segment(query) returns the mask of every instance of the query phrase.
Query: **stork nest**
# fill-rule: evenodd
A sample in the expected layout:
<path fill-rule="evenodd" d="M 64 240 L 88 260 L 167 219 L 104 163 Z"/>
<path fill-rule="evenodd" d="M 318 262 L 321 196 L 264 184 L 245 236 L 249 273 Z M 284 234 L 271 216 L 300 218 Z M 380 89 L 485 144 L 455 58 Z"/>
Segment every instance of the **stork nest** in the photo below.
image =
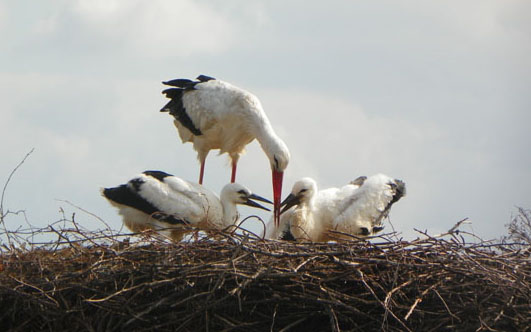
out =
<path fill-rule="evenodd" d="M 353 238 L 351 242 L 322 244 L 263 241 L 246 232 L 241 235 L 218 233 L 216 240 L 206 236 L 194 241 L 172 243 L 155 238 L 129 239 L 129 235 L 117 235 L 107 230 L 94 232 L 81 229 L 74 223 L 58 230 L 52 226 L 42 231 L 57 236 L 57 240 L 41 244 L 15 245 L 21 239 L 12 232 L 0 252 L 0 326 L 14 330 L 65 330 L 280 331 L 345 331 L 383 330 L 388 331 L 477 331 L 481 330 L 526 331 L 531 327 L 531 270 L 529 245 L 517 247 L 487 242 L 468 243 L 456 229 L 437 238 L 424 234 L 415 241 L 403 241 L 390 234 L 368 240 Z M 27 233 L 27 244 L 36 235 Z"/>

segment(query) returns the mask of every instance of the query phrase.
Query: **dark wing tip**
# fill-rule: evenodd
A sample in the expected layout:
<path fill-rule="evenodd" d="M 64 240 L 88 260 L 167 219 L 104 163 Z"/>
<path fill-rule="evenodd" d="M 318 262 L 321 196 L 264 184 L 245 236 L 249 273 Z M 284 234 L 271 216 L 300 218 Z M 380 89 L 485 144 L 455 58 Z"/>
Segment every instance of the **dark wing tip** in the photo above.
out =
<path fill-rule="evenodd" d="M 187 79 L 172 79 L 174 80 L 166 81 L 161 82 L 165 85 L 177 87 L 182 88 L 186 88 L 195 83 L 191 80 Z"/>
<path fill-rule="evenodd" d="M 199 75 L 196 79 L 197 79 L 202 82 L 206 82 L 212 80 L 216 80 L 214 79 L 216 78 L 205 75 L 201 75 L 203 74 Z"/>
<path fill-rule="evenodd" d="M 190 224 L 183 219 L 180 219 L 170 214 L 165 213 L 160 211 L 154 212 L 156 213 L 151 214 L 151 217 L 159 221 L 172 225 L 186 225 Z"/>
<path fill-rule="evenodd" d="M 168 98 L 178 98 L 182 97 L 183 89 L 181 88 L 169 88 L 162 91 L 162 93 Z"/>
<path fill-rule="evenodd" d="M 361 187 L 364 183 L 367 178 L 367 176 L 360 176 L 354 180 L 350 182 L 350 184 L 355 185 L 357 185 Z"/>
<path fill-rule="evenodd" d="M 154 170 L 147 170 L 142 173 L 148 176 L 150 176 L 160 181 L 163 181 L 164 178 L 171 176 L 173 176 L 173 175 L 162 171 Z"/>
<path fill-rule="evenodd" d="M 138 199 L 137 194 L 128 186 L 124 184 L 117 187 L 108 188 L 104 188 L 102 191 L 103 196 L 107 199 L 116 203 L 117 203 L 129 206 L 134 206 L 134 204 Z"/>
<path fill-rule="evenodd" d="M 189 90 L 190 89 L 194 89 L 195 85 L 199 83 L 206 82 L 211 80 L 215 80 L 215 78 L 205 75 L 199 75 L 196 79 L 199 81 L 193 81 L 189 79 L 175 79 L 167 81 L 165 81 L 161 82 L 165 85 L 172 86 L 180 88 Z"/>
<path fill-rule="evenodd" d="M 101 192 L 104 197 L 108 199 L 111 199 L 112 192 L 114 188 L 105 188 L 101 189 Z"/>
<path fill-rule="evenodd" d="M 396 183 L 396 191 L 399 196 L 402 197 L 406 195 L 406 186 L 404 181 L 396 179 L 395 181 Z"/>
<path fill-rule="evenodd" d="M 406 195 L 406 187 L 405 183 L 401 180 L 396 179 L 388 185 L 392 186 L 391 187 L 393 192 L 393 197 L 390 203 L 391 204 L 393 204 Z"/>

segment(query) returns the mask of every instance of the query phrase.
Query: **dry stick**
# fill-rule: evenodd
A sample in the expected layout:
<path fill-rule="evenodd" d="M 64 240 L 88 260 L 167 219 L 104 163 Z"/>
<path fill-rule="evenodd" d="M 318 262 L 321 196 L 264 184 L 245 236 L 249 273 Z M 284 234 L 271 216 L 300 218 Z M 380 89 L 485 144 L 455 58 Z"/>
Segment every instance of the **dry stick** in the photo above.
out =
<path fill-rule="evenodd" d="M 340 332 L 340 329 L 338 320 L 337 316 L 334 311 L 330 304 L 326 305 L 327 311 L 330 317 L 330 320 L 331 330 L 334 331 Z"/>
<path fill-rule="evenodd" d="M 469 218 L 464 218 L 456 223 L 451 229 L 447 231 L 447 232 L 432 236 L 428 234 L 427 235 L 427 231 L 421 231 L 415 228 L 413 229 L 416 231 L 422 234 L 430 239 L 435 240 L 449 235 L 453 235 L 457 232 L 459 232 L 458 228 L 464 223 L 472 223 L 467 219 Z"/>
<path fill-rule="evenodd" d="M 9 232 L 6 226 L 5 221 L 5 217 L 7 213 L 4 214 L 4 208 L 3 206 L 4 202 L 4 198 L 7 187 L 10 182 L 12 177 L 15 173 L 22 165 L 26 160 L 32 153 L 33 153 L 34 149 L 33 147 L 24 157 L 19 163 L 11 172 L 6 181 L 3 188 L 0 200 L 0 220 L 4 229 L 5 234 L 6 234 L 9 246 L 12 247 L 12 244 Z"/>
<path fill-rule="evenodd" d="M 55 251 L 56 251 L 59 246 L 60 241 L 61 243 L 60 239 L 64 239 L 66 242 L 66 243 L 70 244 L 70 247 L 74 247 L 72 243 L 69 238 L 65 236 L 60 232 L 56 230 L 52 227 L 52 225 L 47 226 L 50 228 L 53 233 L 57 234 L 58 238 L 56 242 L 54 243 L 56 244 L 54 249 L 52 250 Z"/>
<path fill-rule="evenodd" d="M 252 219 L 256 219 L 261 222 L 263 228 L 262 230 L 265 237 L 266 225 L 262 218 L 257 215 L 252 215 L 248 216 L 242 220 L 236 225 L 233 226 L 237 228 L 247 232 L 251 234 L 257 239 L 265 240 L 263 236 L 259 236 L 256 234 L 241 227 L 247 220 Z"/>
<path fill-rule="evenodd" d="M 273 332 L 273 330 L 275 322 L 276 315 L 277 313 L 278 303 L 276 304 L 275 305 L 271 321 L 270 332 Z"/>
<path fill-rule="evenodd" d="M 378 238 L 382 238 L 382 236 L 386 235 L 390 235 L 393 233 L 388 233 L 376 235 L 366 236 L 357 235 L 340 231 L 334 230 L 328 230 L 327 232 L 330 236 L 330 238 L 339 242 L 368 242 L 367 240 Z M 337 236 L 333 236 L 336 235 L 341 235 L 352 239 L 349 239 L 344 238 Z"/>
<path fill-rule="evenodd" d="M 397 289 L 396 287 L 389 292 L 386 296 L 384 302 L 386 310 L 385 311 L 384 318 L 382 321 L 381 329 L 383 329 L 387 321 L 388 313 L 390 310 L 388 308 L 393 292 L 405 286 L 404 283 Z M 393 283 L 393 287 L 398 281 L 398 271 L 401 265 L 397 265 L 395 270 L 394 272 Z M 402 256 L 402 260 L 405 260 L 404 256 L 403 258 Z"/>
<path fill-rule="evenodd" d="M 454 318 L 458 321 L 461 322 L 461 319 L 457 316 L 452 313 L 449 307 L 443 298 L 437 290 L 438 289 L 433 289 L 433 290 L 440 299 L 445 307 L 450 316 Z"/>
<path fill-rule="evenodd" d="M 404 320 L 408 320 L 408 319 L 413 312 L 417 305 L 421 302 L 423 298 L 429 291 L 434 289 L 435 287 L 439 286 L 441 282 L 434 284 L 429 287 L 422 292 L 419 297 L 417 297 L 413 304 L 410 308 L 408 312 L 404 318 Z"/>
<path fill-rule="evenodd" d="M 284 332 L 288 331 L 293 327 L 301 323 L 307 319 L 309 317 L 304 317 L 287 325 L 278 332 Z"/>
<path fill-rule="evenodd" d="M 379 299 L 377 295 L 374 291 L 368 284 L 365 280 L 363 272 L 361 270 L 357 270 L 357 271 L 361 278 L 361 281 L 370 292 L 377 301 L 383 308 L 384 310 L 389 312 L 393 318 L 399 322 L 406 330 L 412 332 L 412 330 L 399 318 L 390 310 L 388 310 L 383 302 Z"/>
<path fill-rule="evenodd" d="M 178 277 L 164 280 L 160 280 L 151 282 L 147 282 L 143 283 L 127 288 L 123 288 L 120 290 L 103 298 L 95 299 L 85 299 L 84 301 L 92 303 L 97 302 L 104 302 L 114 297 L 123 293 L 129 292 L 144 286 L 154 286 L 159 284 L 172 282 L 178 279 Z"/>
<path fill-rule="evenodd" d="M 25 286 L 32 288 L 38 291 L 39 291 L 39 293 L 43 295 L 51 301 L 58 307 L 59 307 L 59 303 L 53 298 L 46 293 L 45 291 L 38 287 L 27 283 L 12 276 L 10 278 Z"/>
<path fill-rule="evenodd" d="M 111 231 L 111 235 L 113 234 L 112 232 L 112 228 L 110 227 L 108 223 L 105 222 L 102 218 L 91 212 L 79 206 L 78 206 L 67 200 L 56 199 L 57 201 L 66 203 L 75 208 L 95 218 L 105 225 L 105 226 L 110 233 Z"/>

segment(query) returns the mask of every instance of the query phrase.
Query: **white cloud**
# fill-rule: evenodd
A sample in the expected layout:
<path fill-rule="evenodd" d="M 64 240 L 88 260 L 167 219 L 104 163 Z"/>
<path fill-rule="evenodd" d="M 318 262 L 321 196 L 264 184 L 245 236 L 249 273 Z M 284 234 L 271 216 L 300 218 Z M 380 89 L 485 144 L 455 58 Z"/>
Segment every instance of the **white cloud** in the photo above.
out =
<path fill-rule="evenodd" d="M 2 32 L 3 28 L 4 24 L 5 26 L 5 21 L 7 17 L 6 10 L 6 8 L 4 4 L 0 2 L 0 33 Z"/>
<path fill-rule="evenodd" d="M 338 96 L 326 95 L 318 92 L 300 91 L 291 91 L 269 91 L 260 93 L 268 113 L 277 121 L 277 125 L 284 131 L 295 151 L 311 155 L 319 169 L 339 175 L 338 170 L 344 176 L 359 176 L 357 172 L 377 172 L 390 165 L 396 170 L 397 166 L 408 164 L 412 153 L 421 146 L 440 137 L 441 133 L 434 125 L 415 123 L 405 119 L 387 117 L 387 118 L 370 116 L 362 107 L 351 103 Z M 409 149 L 402 149 L 403 146 L 414 147 Z M 330 175 L 322 174 L 324 178 Z M 315 151 L 319 151 L 318 157 Z"/>
<path fill-rule="evenodd" d="M 213 10 L 209 6 L 193 1 L 174 1 L 156 0 L 147 2 L 138 0 L 114 0 L 110 1 L 102 0 L 95 1 L 79 0 L 73 4 L 71 11 L 75 18 L 79 19 L 86 30 L 90 30 L 93 38 L 102 38 L 121 45 L 132 51 L 158 56 L 187 56 L 199 53 L 213 54 L 222 52 L 231 47 L 237 34 L 235 23 L 225 16 Z"/>

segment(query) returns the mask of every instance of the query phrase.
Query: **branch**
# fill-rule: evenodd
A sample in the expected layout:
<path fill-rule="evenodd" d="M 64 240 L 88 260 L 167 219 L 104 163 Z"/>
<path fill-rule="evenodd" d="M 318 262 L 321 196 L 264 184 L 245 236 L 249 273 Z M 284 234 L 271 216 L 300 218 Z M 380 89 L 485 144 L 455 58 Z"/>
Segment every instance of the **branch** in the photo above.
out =
<path fill-rule="evenodd" d="M 15 173 L 32 153 L 33 153 L 34 149 L 33 147 L 19 163 L 11 172 L 7 180 L 4 185 L 1 196 L 0 201 L 0 221 L 6 234 L 8 241 L 8 242 L 11 247 L 11 240 L 7 227 L 6 227 L 4 218 L 9 213 L 4 213 L 4 206 L 3 208 L 5 194 L 7 187 L 10 182 L 12 177 Z"/>

